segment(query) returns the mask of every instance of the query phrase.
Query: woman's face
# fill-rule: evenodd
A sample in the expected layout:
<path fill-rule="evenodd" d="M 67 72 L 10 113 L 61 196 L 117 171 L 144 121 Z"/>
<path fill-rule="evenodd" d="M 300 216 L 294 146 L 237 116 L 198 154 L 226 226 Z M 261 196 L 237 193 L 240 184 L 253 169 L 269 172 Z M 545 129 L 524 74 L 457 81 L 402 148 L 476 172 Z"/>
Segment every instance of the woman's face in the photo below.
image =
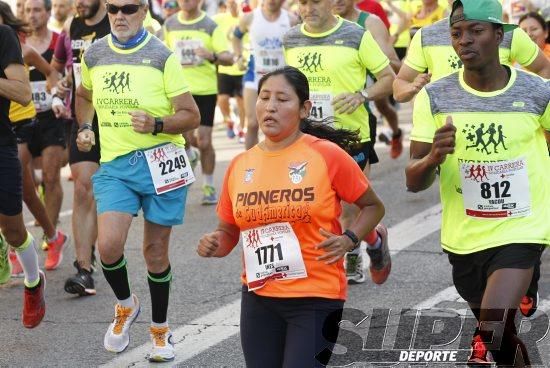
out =
<path fill-rule="evenodd" d="M 545 42 L 547 35 L 540 23 L 534 18 L 527 18 L 522 21 L 519 25 L 521 29 L 525 31 L 534 42 L 542 49 L 545 47 Z"/>
<path fill-rule="evenodd" d="M 299 129 L 299 125 L 301 120 L 308 116 L 311 105 L 308 100 L 303 106 L 300 106 L 300 101 L 292 86 L 283 75 L 275 75 L 267 79 L 263 84 L 258 96 L 256 107 L 256 114 L 260 128 L 265 135 L 267 139 L 278 142 L 288 137 Z"/>

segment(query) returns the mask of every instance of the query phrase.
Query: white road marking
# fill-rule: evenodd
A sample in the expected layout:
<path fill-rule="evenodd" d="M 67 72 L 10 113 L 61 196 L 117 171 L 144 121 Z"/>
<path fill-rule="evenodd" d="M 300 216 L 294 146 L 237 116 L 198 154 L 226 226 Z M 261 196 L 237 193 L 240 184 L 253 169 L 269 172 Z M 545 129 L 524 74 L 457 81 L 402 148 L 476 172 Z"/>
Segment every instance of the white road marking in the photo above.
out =
<path fill-rule="evenodd" d="M 190 359 L 211 347 L 238 333 L 239 331 L 240 300 L 235 301 L 185 325 L 178 328 L 173 331 L 175 346 L 176 360 L 165 365 L 174 366 Z M 388 229 L 390 245 L 393 256 L 423 238 L 440 229 L 440 218 L 441 208 L 439 204 L 425 210 L 406 220 Z M 101 367 L 134 367 L 149 366 L 145 358 L 151 347 L 149 342 L 122 354 Z M 439 297 L 446 297 L 447 293 Z M 439 302 L 435 298 L 433 303 Z"/>

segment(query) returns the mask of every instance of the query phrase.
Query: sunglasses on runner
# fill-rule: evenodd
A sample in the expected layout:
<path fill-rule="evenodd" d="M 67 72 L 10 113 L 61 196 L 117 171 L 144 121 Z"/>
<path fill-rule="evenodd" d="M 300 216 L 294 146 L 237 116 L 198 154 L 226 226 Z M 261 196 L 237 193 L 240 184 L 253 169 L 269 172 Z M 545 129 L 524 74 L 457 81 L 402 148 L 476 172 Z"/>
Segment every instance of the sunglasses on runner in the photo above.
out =
<path fill-rule="evenodd" d="M 136 4 L 128 4 L 121 6 L 117 6 L 112 4 L 106 3 L 106 9 L 108 13 L 113 14 L 117 14 L 120 10 L 123 14 L 128 15 L 133 14 L 137 12 L 141 6 L 142 5 Z"/>

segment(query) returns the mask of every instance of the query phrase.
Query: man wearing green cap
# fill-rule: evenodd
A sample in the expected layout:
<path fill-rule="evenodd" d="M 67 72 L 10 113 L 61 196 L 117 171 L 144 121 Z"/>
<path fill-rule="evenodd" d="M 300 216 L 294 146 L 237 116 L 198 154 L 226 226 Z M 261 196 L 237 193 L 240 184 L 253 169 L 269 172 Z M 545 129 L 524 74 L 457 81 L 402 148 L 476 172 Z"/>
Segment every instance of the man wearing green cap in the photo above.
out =
<path fill-rule="evenodd" d="M 395 99 L 400 102 L 407 102 L 413 99 L 422 87 L 431 81 L 433 82 L 461 68 L 462 63 L 452 48 L 451 41 L 448 31 L 449 19 L 445 18 L 416 32 L 409 46 L 406 57 L 393 85 L 393 91 Z M 502 64 L 511 65 L 517 63 L 528 70 L 545 78 L 550 78 L 550 62 L 544 54 L 522 29 L 517 28 L 511 32 L 505 33 L 504 38 L 499 47 L 500 60 Z"/>
<path fill-rule="evenodd" d="M 538 263 L 544 246 L 550 245 L 550 229 L 547 222 L 550 217 L 549 159 L 543 130 L 550 131 L 550 89 L 540 77 L 500 64 L 499 47 L 506 32 L 516 27 L 501 21 L 502 10 L 498 0 L 456 0 L 449 18 L 452 44 L 464 68 L 424 87 L 419 93 L 414 105 L 409 164 L 406 169 L 407 186 L 410 191 L 417 192 L 428 188 L 434 181 L 437 172 L 440 176 L 440 188 L 443 211 L 442 217 L 441 244 L 452 266 L 453 282 L 458 292 L 468 303 L 479 322 L 474 334 L 469 364 L 499 364 L 517 366 L 529 365 L 526 347 L 518 337 L 514 321 L 515 312 L 531 281 L 534 266 Z M 489 321 L 502 321 L 500 327 Z"/>

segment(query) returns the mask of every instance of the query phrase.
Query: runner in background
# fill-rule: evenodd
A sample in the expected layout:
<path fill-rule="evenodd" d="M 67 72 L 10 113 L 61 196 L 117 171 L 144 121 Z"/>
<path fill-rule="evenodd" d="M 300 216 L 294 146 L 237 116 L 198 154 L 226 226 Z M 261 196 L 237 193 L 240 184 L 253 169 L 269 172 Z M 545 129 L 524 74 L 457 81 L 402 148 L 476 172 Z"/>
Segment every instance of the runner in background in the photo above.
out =
<path fill-rule="evenodd" d="M 35 135 L 39 134 L 35 120 L 36 110 L 32 101 L 28 104 L 23 106 L 13 101 L 10 106 L 9 116 L 14 128 L 17 140 L 18 153 L 21 164 L 23 191 L 23 200 L 44 231 L 44 241 L 43 248 L 48 249 L 51 245 L 51 252 L 47 253 L 45 265 L 48 270 L 52 270 L 58 267 L 62 259 L 62 251 L 68 240 L 67 236 L 60 231 L 57 231 L 37 193 L 36 186 L 33 176 L 31 148 Z M 24 41 L 29 33 L 26 23 L 16 19 L 7 3 L 0 1 L 0 17 L 3 23 L 11 27 L 16 31 L 20 39 L 24 63 L 28 74 L 30 67 L 35 68 L 47 77 L 46 91 L 55 86 L 58 80 L 57 74 L 53 68 L 39 55 L 35 49 L 25 44 Z M 12 265 L 12 276 L 17 277 L 22 276 L 24 270 L 14 252 L 10 252 L 10 261 Z"/>
<path fill-rule="evenodd" d="M 76 111 L 79 125 L 77 143 L 79 150 L 88 151 L 96 144 L 101 144 L 101 166 L 93 178 L 93 190 L 97 202 L 98 222 L 98 247 L 104 276 L 116 296 L 115 316 L 104 337 L 104 348 L 118 354 L 126 349 L 130 341 L 129 330 L 141 310 L 139 300 L 130 290 L 124 247 L 133 218 L 143 209 L 144 221 L 143 255 L 146 263 L 152 313 L 151 325 L 149 329 L 152 345 L 148 359 L 154 363 L 174 360 L 174 344 L 167 320 L 172 273 L 169 258 L 169 242 L 172 226 L 183 223 L 188 184 L 195 178 L 185 155 L 183 133 L 197 127 L 200 119 L 199 111 L 188 89 L 178 58 L 159 40 L 143 28 L 148 8 L 146 0 L 136 4 L 134 0 L 111 0 L 106 7 L 112 31 L 108 36 L 91 45 L 81 58 L 82 82 L 77 90 Z M 91 125 L 96 109 L 102 143 L 97 142 Z"/>
<path fill-rule="evenodd" d="M 439 173 L 442 208 L 441 246 L 447 254 L 452 268 L 453 282 L 460 296 L 466 300 L 479 322 L 472 341 L 472 351 L 468 363 L 472 364 L 522 367 L 530 365 L 526 347 L 517 335 L 514 319 L 517 310 L 533 278 L 534 267 L 539 263 L 544 246 L 550 245 L 550 228 L 547 220 L 550 216 L 549 161 L 543 130 L 550 130 L 550 90 L 547 83 L 537 76 L 502 64 L 499 59 L 499 46 L 505 38 L 504 34 L 517 26 L 501 22 L 502 10 L 498 0 L 457 0 L 453 5 L 450 21 L 452 45 L 465 67 L 422 88 L 415 101 L 409 163 L 406 170 L 408 191 L 420 192 L 431 186 Z"/>
<path fill-rule="evenodd" d="M 364 102 L 388 96 L 394 76 L 390 63 L 370 33 L 357 25 L 332 14 L 332 0 L 308 0 L 300 2 L 300 14 L 305 23 L 294 27 L 285 36 L 283 41 L 287 65 L 298 67 L 310 80 L 310 95 L 313 105 L 310 118 L 321 122 L 333 116 L 335 127 L 359 132 L 361 143 L 348 152 L 367 176 L 371 165 L 379 161 L 373 149 L 368 112 Z M 391 270 L 391 260 L 387 239 L 387 229 L 380 223 L 375 230 L 369 233 L 365 239 L 367 252 L 371 259 L 370 272 L 372 281 L 379 284 L 385 282 Z M 366 264 L 363 260 L 365 251 L 362 245 L 346 256 L 346 268 L 349 283 L 362 283 L 366 281 Z M 348 227 L 357 215 L 358 207 L 351 205 L 345 205 L 341 220 L 343 227 Z M 370 71 L 377 81 L 365 89 L 367 75 Z"/>
<path fill-rule="evenodd" d="M 44 197 L 44 202 L 48 216 L 53 225 L 57 225 L 63 198 L 60 173 L 63 162 L 63 152 L 66 144 L 65 133 L 65 123 L 62 118 L 65 114 L 64 102 L 56 94 L 57 77 L 50 83 L 56 82 L 51 91 L 47 89 L 47 77 L 35 68 L 30 71 L 31 87 L 33 91 L 33 100 L 37 114 L 36 115 L 35 133 L 29 145 L 29 149 L 33 157 L 41 157 L 42 185 Z M 47 22 L 50 17 L 49 0 L 27 0 L 25 4 L 25 12 L 31 31 L 25 42 L 37 51 L 47 63 L 50 63 L 53 55 L 58 35 L 47 28 Z M 50 264 L 46 264 L 46 269 L 54 269 L 60 264 L 64 247 L 68 242 L 68 237 L 62 233 L 58 232 L 55 237 L 61 237 L 57 242 L 53 241 L 45 242 L 42 247 L 48 250 L 48 258 L 50 258 Z M 49 65 L 49 73 L 57 74 L 57 72 Z"/>
<path fill-rule="evenodd" d="M 240 332 L 245 362 L 248 367 L 316 367 L 326 365 L 330 359 L 338 331 L 347 290 L 343 259 L 346 252 L 359 246 L 359 240 L 373 230 L 384 214 L 384 207 L 361 170 L 350 156 L 335 143 L 347 149 L 361 140 L 356 133 L 331 128 L 327 125 L 312 122 L 308 118 L 312 106 L 307 79 L 298 69 L 287 66 L 264 75 L 259 82 L 259 95 L 256 107 L 260 127 L 266 139 L 233 159 L 226 173 L 218 207 L 219 224 L 215 231 L 205 235 L 200 239 L 197 251 L 201 257 L 226 257 L 243 237 L 243 270 L 241 275 L 242 289 Z M 359 214 L 343 233 L 339 220 L 341 201 L 353 203 L 360 208 Z M 261 219 L 241 216 L 249 211 L 271 215 Z M 284 272 L 276 272 L 276 267 L 285 268 Z"/>
<path fill-rule="evenodd" d="M 0 261 L 0 280 L 3 284 L 10 279 L 10 265 L 7 259 L 7 247 L 12 246 L 25 274 L 22 320 L 24 327 L 33 328 L 40 324 L 45 314 L 46 308 L 44 293 L 46 282 L 45 275 L 39 268 L 35 242 L 32 236 L 27 230 L 24 224 L 22 212 L 22 181 L 21 166 L 18 156 L 17 142 L 9 120 L 9 110 L 10 102 L 16 102 L 23 106 L 32 103 L 28 74 L 23 65 L 22 52 L 16 32 L 9 26 L 2 24 L 0 28 L 0 180 L 2 184 L 0 192 Z M 6 17 L 2 16 L 2 23 L 6 22 Z"/>
<path fill-rule="evenodd" d="M 401 63 L 390 41 L 388 30 L 379 17 L 368 12 L 358 10 L 354 0 L 336 0 L 334 7 L 334 13 L 350 21 L 355 22 L 363 28 L 369 31 L 384 53 L 390 59 L 390 65 L 396 74 L 399 70 Z M 403 135 L 401 130 L 398 126 L 398 117 L 396 111 L 391 105 L 389 97 L 385 97 L 374 101 L 377 109 L 387 121 L 392 131 L 390 139 L 382 132 L 380 136 L 385 143 L 391 145 L 390 156 L 394 159 L 398 158 L 401 154 L 403 149 Z M 371 139 L 374 143 L 376 139 L 377 124 L 376 119 L 370 110 L 370 106 L 366 104 L 369 111 L 369 122 L 371 133 Z"/>
<path fill-rule="evenodd" d="M 244 72 L 237 63 L 230 66 L 218 66 L 218 91 L 217 103 L 223 116 L 224 122 L 227 128 L 227 134 L 228 138 L 233 138 L 238 134 L 239 141 L 244 143 L 245 115 L 245 111 L 243 99 L 243 78 Z M 225 4 L 228 9 L 223 13 L 219 13 L 212 18 L 218 25 L 226 36 L 229 45 L 232 45 L 232 40 L 234 36 L 234 31 L 239 22 L 239 7 L 236 0 L 227 0 Z M 231 114 L 230 97 L 235 98 L 238 111 L 238 125 L 236 126 Z M 233 52 L 232 47 L 229 51 Z"/>
<path fill-rule="evenodd" d="M 248 34 L 250 41 L 251 53 L 244 78 L 244 89 L 243 94 L 246 116 L 245 148 L 249 149 L 258 143 L 258 123 L 256 119 L 255 106 L 257 99 L 258 82 L 262 75 L 281 67 L 285 64 L 283 48 L 283 36 L 292 26 L 298 23 L 298 18 L 282 8 L 284 0 L 263 0 L 261 6 L 243 15 L 234 33 L 233 48 L 235 55 L 235 63 L 242 66 L 244 62 L 243 45 L 243 37 Z"/>
<path fill-rule="evenodd" d="M 91 120 L 97 143 L 89 152 L 80 152 L 76 145 L 76 138 L 78 134 L 78 124 L 73 122 L 70 135 L 69 152 L 69 161 L 74 180 L 72 227 L 76 259 L 74 263 L 76 274 L 67 279 L 63 289 L 68 293 L 83 296 L 96 294 L 95 284 L 93 279 L 94 247 L 97 237 L 97 218 L 96 207 L 92 189 L 91 177 L 98 170 L 100 158 L 97 118 Z M 58 71 L 65 66 L 71 64 L 72 74 L 67 75 L 62 82 L 58 84 L 58 93 L 72 94 L 71 106 L 72 114 L 76 113 L 74 107 L 74 92 L 81 82 L 81 59 L 84 52 L 94 42 L 109 34 L 110 26 L 106 11 L 101 0 L 75 0 L 78 17 L 74 18 L 64 26 L 70 42 L 71 52 L 65 52 L 65 57 L 72 56 L 72 61 L 58 59 L 54 58 L 52 63 Z"/>
<path fill-rule="evenodd" d="M 212 142 L 212 135 L 216 103 L 218 90 L 216 69 L 218 65 L 230 66 L 233 62 L 233 56 L 229 49 L 226 37 L 221 28 L 199 8 L 199 0 L 179 0 L 181 11 L 168 18 L 162 27 L 166 45 L 176 53 L 182 67 L 185 79 L 199 108 L 201 117 L 201 123 L 197 131 L 189 131 L 185 133 L 190 160 L 196 160 L 196 153 L 190 149 L 189 144 L 198 148 L 200 152 L 200 159 L 203 178 L 203 195 L 201 201 L 202 205 L 212 205 L 218 202 L 217 192 L 214 184 L 215 152 Z"/>
<path fill-rule="evenodd" d="M 48 22 L 48 28 L 54 32 L 61 33 L 63 30 L 64 25 L 67 20 L 74 15 L 73 0 L 51 0 L 51 16 Z"/>

